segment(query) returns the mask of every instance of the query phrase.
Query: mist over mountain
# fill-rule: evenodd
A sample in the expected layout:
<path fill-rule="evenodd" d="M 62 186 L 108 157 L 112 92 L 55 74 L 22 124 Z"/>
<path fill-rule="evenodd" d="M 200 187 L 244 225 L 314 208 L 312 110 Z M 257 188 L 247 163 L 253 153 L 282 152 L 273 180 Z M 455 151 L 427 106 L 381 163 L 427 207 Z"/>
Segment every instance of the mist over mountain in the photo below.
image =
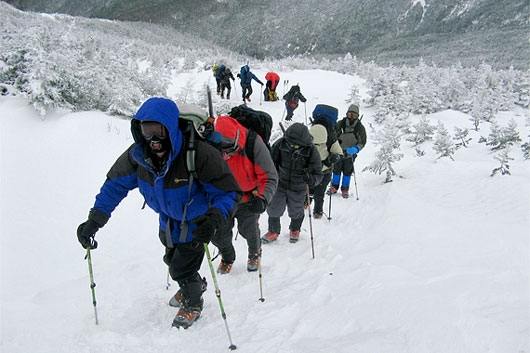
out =
<path fill-rule="evenodd" d="M 375 2 L 356 0 L 307 0 L 299 4 L 278 0 L 261 1 L 255 0 L 183 0 L 179 1 L 157 0 L 147 2 L 138 0 L 94 0 L 89 2 L 82 0 L 54 0 L 45 2 L 36 0 L 9 0 L 5 2 L 24 10 L 52 13 L 56 12 L 85 17 L 169 24 L 181 33 L 190 33 L 229 49 L 257 59 L 286 57 L 299 55 L 318 57 L 343 55 L 350 53 L 365 61 L 372 60 L 380 64 L 415 64 L 422 58 L 437 65 L 444 66 L 460 62 L 465 65 L 476 65 L 485 62 L 498 68 L 512 67 L 523 69 L 529 68 L 530 46 L 530 3 L 526 0 L 499 1 L 495 0 L 383 0 Z"/>

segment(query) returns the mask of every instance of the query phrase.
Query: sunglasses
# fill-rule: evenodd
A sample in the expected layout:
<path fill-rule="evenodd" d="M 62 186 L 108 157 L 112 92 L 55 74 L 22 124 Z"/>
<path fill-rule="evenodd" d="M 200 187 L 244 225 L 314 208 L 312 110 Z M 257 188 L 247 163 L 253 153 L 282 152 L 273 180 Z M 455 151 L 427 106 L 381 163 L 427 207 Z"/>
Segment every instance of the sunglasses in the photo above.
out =
<path fill-rule="evenodd" d="M 350 112 L 348 112 L 347 115 L 349 117 L 358 117 L 359 115 L 358 113 Z"/>
<path fill-rule="evenodd" d="M 160 123 L 152 121 L 143 121 L 140 125 L 142 135 L 148 142 L 154 139 L 163 140 L 167 137 L 167 131 L 165 127 Z"/>

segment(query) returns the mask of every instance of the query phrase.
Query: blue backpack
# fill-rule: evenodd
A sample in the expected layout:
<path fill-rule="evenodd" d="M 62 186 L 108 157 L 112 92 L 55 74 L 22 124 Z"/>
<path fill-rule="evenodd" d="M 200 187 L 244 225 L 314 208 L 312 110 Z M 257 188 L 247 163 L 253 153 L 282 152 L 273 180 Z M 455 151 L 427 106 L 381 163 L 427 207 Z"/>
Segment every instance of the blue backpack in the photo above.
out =
<path fill-rule="evenodd" d="M 245 65 L 241 67 L 240 72 L 240 76 L 241 82 L 246 83 L 249 81 L 248 74 L 250 70 L 248 65 Z"/>

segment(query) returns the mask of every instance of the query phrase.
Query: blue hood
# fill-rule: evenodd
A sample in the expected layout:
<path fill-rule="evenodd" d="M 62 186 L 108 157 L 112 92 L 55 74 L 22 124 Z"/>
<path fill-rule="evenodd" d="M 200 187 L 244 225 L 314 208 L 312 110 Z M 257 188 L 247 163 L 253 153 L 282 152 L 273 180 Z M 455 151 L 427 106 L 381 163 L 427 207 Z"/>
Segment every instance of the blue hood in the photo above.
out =
<path fill-rule="evenodd" d="M 150 98 L 142 104 L 131 122 L 131 130 L 136 144 L 143 145 L 144 141 L 139 130 L 139 123 L 142 121 L 157 121 L 164 125 L 168 130 L 172 148 L 170 157 L 168 158 L 172 159 L 180 152 L 183 138 L 178 122 L 180 113 L 176 104 L 170 99 L 154 97 L 155 98 Z"/>

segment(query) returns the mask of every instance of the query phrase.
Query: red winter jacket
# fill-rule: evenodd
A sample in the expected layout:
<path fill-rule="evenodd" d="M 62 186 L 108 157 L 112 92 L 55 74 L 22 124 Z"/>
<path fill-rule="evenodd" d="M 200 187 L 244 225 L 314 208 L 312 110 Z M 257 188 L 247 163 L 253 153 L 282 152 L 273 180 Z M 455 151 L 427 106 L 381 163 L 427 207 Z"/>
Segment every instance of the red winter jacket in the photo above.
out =
<path fill-rule="evenodd" d="M 215 128 L 223 137 L 223 155 L 236 179 L 244 193 L 241 203 L 249 200 L 253 195 L 263 197 L 269 204 L 276 190 L 278 181 L 278 175 L 269 150 L 259 135 L 255 138 L 253 153 L 254 151 L 254 163 L 248 158 L 245 147 L 248 130 L 234 119 L 228 116 L 220 116 L 216 119 Z"/>
<path fill-rule="evenodd" d="M 275 90 L 280 80 L 280 79 L 279 75 L 274 72 L 268 72 L 265 76 L 265 78 L 266 80 L 271 82 L 271 84 L 270 88 L 273 92 Z"/>

